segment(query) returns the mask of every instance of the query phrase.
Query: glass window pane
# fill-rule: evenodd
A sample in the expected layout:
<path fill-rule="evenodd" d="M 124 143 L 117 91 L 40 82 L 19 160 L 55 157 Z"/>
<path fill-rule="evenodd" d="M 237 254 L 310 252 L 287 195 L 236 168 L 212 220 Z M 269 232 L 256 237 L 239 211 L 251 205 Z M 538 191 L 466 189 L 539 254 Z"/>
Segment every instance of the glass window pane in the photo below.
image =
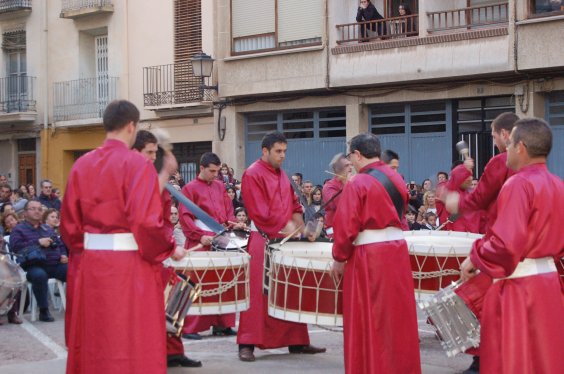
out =
<path fill-rule="evenodd" d="M 288 139 L 296 139 L 313 138 L 313 132 L 311 131 L 299 131 L 295 132 L 284 132 L 285 137 Z"/>
<path fill-rule="evenodd" d="M 346 120 L 342 119 L 343 120 L 325 121 L 320 121 L 319 124 L 320 129 L 331 128 L 346 128 Z"/>
<path fill-rule="evenodd" d="M 371 130 L 372 133 L 377 135 L 394 134 L 401 134 L 405 133 L 405 128 L 403 127 L 373 127 Z"/>
<path fill-rule="evenodd" d="M 346 130 L 344 129 L 342 130 L 325 131 L 321 131 L 320 130 L 319 135 L 321 138 L 336 137 L 346 137 Z"/>

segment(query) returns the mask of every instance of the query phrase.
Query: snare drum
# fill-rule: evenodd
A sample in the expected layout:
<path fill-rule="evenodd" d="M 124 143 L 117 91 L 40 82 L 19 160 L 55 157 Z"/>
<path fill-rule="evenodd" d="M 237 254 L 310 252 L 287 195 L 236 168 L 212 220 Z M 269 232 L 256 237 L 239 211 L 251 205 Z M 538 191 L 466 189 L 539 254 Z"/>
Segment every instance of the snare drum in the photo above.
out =
<path fill-rule="evenodd" d="M 448 357 L 452 357 L 469 349 L 478 347 L 480 342 L 480 324 L 476 317 L 454 290 L 461 284 L 457 282 L 439 291 L 429 299 L 419 302 L 420 308 L 427 313 L 431 322 L 435 329 L 438 337 L 441 341 L 441 345 Z"/>
<path fill-rule="evenodd" d="M 405 232 L 405 238 L 408 246 L 415 290 L 424 293 L 433 293 L 447 286 L 451 283 L 459 279 L 460 275 L 459 269 L 461 264 L 469 254 L 474 241 L 481 238 L 483 235 L 451 231 L 434 231 L 422 230 L 420 231 L 411 231 Z"/>
<path fill-rule="evenodd" d="M 246 251 L 250 235 L 250 231 L 242 230 L 229 230 L 215 237 L 212 243 L 212 250 L 217 251 L 237 251 L 244 250 Z"/>
<path fill-rule="evenodd" d="M 289 241 L 281 245 L 277 243 L 270 243 L 265 254 L 269 259 L 270 266 L 269 275 L 268 314 L 273 317 L 289 321 L 334 326 L 343 326 L 342 309 L 342 278 L 336 279 L 331 275 L 332 264 L 332 242 L 321 242 Z"/>
<path fill-rule="evenodd" d="M 16 299 L 18 292 L 24 290 L 26 283 L 26 277 L 24 272 L 20 266 L 10 259 L 9 255 L 0 254 L 0 316 L 7 314 L 12 307 Z"/>
<path fill-rule="evenodd" d="M 219 252 L 213 251 L 197 251 L 189 253 L 182 261 L 168 260 L 169 266 L 173 266 L 177 272 L 183 274 L 201 288 L 199 296 L 192 304 L 187 315 L 209 315 L 226 314 L 245 311 L 249 308 L 250 302 L 249 277 L 249 261 L 250 257 L 247 253 L 226 251 Z"/>

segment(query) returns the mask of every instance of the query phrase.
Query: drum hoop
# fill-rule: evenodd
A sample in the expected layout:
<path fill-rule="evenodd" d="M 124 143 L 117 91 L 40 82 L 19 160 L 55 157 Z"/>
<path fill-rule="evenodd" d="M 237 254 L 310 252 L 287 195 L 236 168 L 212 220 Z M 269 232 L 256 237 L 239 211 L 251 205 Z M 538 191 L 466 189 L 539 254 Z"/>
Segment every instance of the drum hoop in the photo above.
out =
<path fill-rule="evenodd" d="M 175 261 L 171 260 L 168 265 L 178 270 L 182 270 L 185 268 L 192 270 L 221 268 L 231 266 L 242 266 L 249 263 L 250 256 L 249 254 L 237 251 L 196 251 L 188 254 L 185 258 L 180 261 Z M 210 261 L 214 263 L 210 267 Z"/>
<path fill-rule="evenodd" d="M 329 271 L 331 270 L 334 260 L 331 258 L 327 258 L 327 262 L 322 259 L 296 256 L 292 256 L 286 253 L 281 253 L 281 251 L 272 251 L 271 254 L 271 261 L 272 265 L 275 265 L 289 267 L 306 270 Z"/>

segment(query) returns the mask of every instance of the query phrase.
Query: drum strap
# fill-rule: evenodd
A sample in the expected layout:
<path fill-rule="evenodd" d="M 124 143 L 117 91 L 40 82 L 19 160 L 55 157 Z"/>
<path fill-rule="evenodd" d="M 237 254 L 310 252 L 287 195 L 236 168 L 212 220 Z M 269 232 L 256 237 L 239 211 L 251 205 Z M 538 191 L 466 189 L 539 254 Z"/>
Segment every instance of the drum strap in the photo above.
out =
<path fill-rule="evenodd" d="M 397 213 L 401 222 L 403 216 L 404 210 L 404 201 L 400 193 L 397 188 L 390 179 L 390 178 L 380 171 L 374 168 L 372 168 L 365 171 L 364 173 L 370 175 L 376 179 L 384 187 L 391 199 L 393 203 Z"/>

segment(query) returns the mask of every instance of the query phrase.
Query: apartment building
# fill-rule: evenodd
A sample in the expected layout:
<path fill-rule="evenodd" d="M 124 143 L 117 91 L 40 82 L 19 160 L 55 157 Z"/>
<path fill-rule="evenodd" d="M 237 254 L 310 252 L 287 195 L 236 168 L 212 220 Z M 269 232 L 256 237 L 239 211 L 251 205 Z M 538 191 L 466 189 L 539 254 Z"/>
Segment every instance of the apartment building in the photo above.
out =
<path fill-rule="evenodd" d="M 269 130 L 282 130 L 290 141 L 285 169 L 289 172 L 303 171 L 305 177 L 319 183 L 330 176 L 324 172 L 333 154 L 345 151 L 346 140 L 361 132 L 370 131 L 380 137 L 384 147 L 400 153 L 400 172 L 409 180 L 421 181 L 434 175 L 439 170 L 448 171 L 453 161 L 458 158 L 453 145 L 462 138 L 469 142 L 471 155 L 477 162 L 477 177 L 495 151 L 489 128 L 492 119 L 503 111 L 514 111 L 520 115 L 545 118 L 552 126 L 556 138 L 548 168 L 564 177 L 563 155 L 564 150 L 564 50 L 558 46 L 564 38 L 564 5 L 561 1 L 539 0 L 434 0 L 406 1 L 412 13 L 399 15 L 399 0 L 372 0 L 383 19 L 360 24 L 355 21 L 359 1 L 348 0 L 217 0 L 217 42 L 216 46 L 218 99 L 225 107 L 218 119 L 226 123 L 225 139 L 214 143 L 214 148 L 238 170 L 242 170 L 260 156 L 260 138 Z"/>
<path fill-rule="evenodd" d="M 213 105 L 210 90 L 200 90 L 201 81 L 193 75 L 190 57 L 203 49 L 214 54 L 213 2 L 197 0 L 136 1 L 108 0 L 73 0 L 19 1 L 0 1 L 0 30 L 3 36 L 3 53 L 0 60 L 6 74 L 0 81 L 0 170 L 10 171 L 12 184 L 35 183 L 44 178 L 52 179 L 55 186 L 64 188 L 69 171 L 77 158 L 100 145 L 103 140 L 102 113 L 109 102 L 117 98 L 131 100 L 141 111 L 141 128 L 163 127 L 170 132 L 182 173 L 187 180 L 193 178 L 197 170 L 197 162 L 201 153 L 212 149 L 213 129 Z"/>

